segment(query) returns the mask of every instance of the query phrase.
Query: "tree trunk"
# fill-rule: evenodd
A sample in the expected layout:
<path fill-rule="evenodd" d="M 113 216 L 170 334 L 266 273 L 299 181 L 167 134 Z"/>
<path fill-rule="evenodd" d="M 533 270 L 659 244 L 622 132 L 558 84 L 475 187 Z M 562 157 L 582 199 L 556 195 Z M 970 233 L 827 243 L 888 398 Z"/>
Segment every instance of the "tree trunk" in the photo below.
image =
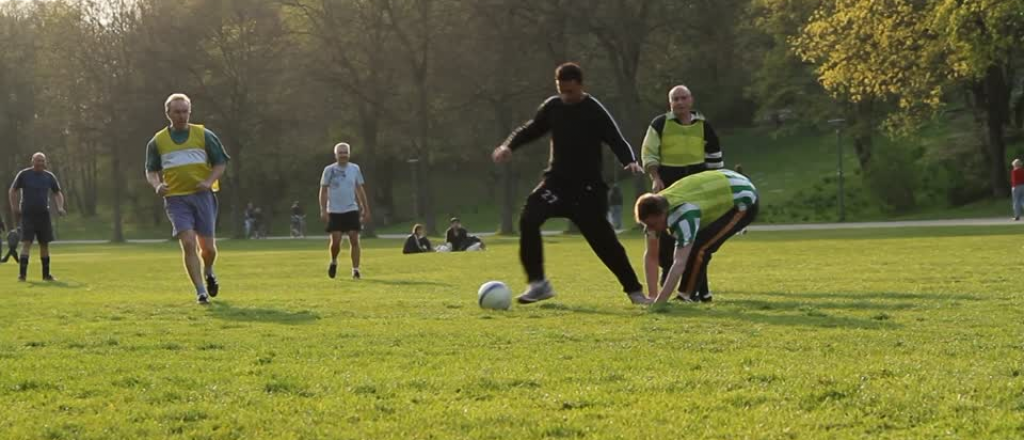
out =
<path fill-rule="evenodd" d="M 243 179 L 243 156 L 240 152 L 244 149 L 241 137 L 237 135 L 239 130 L 234 129 L 232 123 L 227 130 L 228 141 L 224 148 L 228 150 L 231 160 L 223 178 L 230 203 L 230 212 L 231 228 L 234 238 L 245 238 L 243 205 L 245 205 L 243 198 L 246 194 Z"/>
<path fill-rule="evenodd" d="M 870 165 L 873 154 L 873 138 L 875 125 L 873 119 L 873 104 L 869 101 L 862 101 L 857 103 L 853 104 L 853 108 L 848 110 L 847 124 L 861 171 L 865 174 L 870 170 Z"/>
<path fill-rule="evenodd" d="M 113 216 L 112 220 L 113 226 L 111 241 L 115 243 L 120 243 L 124 242 L 122 211 L 123 186 L 117 183 L 122 181 L 122 172 L 121 155 L 116 151 L 112 151 L 111 173 L 112 177 L 111 182 L 115 182 L 112 186 L 112 200 Z"/>
<path fill-rule="evenodd" d="M 984 79 L 986 122 L 986 127 L 988 150 L 990 184 L 994 196 L 1004 198 L 1009 196 L 1009 186 L 1007 182 L 1008 170 L 1006 166 L 1006 144 L 1004 136 L 1004 126 L 1009 120 L 1009 110 L 1010 88 L 1003 68 L 997 64 L 988 68 Z"/>
<path fill-rule="evenodd" d="M 389 158 L 378 155 L 375 182 L 370 188 L 375 200 L 374 212 L 380 224 L 386 225 L 392 223 L 397 216 L 394 200 L 394 174 L 395 161 Z"/>
<path fill-rule="evenodd" d="M 429 144 L 429 106 L 425 64 L 423 69 L 417 76 L 417 104 L 419 112 L 417 116 L 417 148 L 419 161 L 417 164 L 419 181 L 417 187 L 418 205 L 420 209 L 418 215 L 424 222 L 427 234 L 436 235 L 438 231 L 430 188 L 430 173 L 426 172 L 430 169 L 431 159 Z"/>
<path fill-rule="evenodd" d="M 363 148 L 365 152 L 365 160 L 363 161 L 364 175 L 368 179 L 378 179 L 376 174 L 378 159 L 379 121 L 380 113 L 378 107 L 374 104 L 364 102 L 359 105 L 359 111 L 361 123 L 360 126 L 362 138 L 364 144 Z M 377 220 L 372 220 L 363 225 L 363 229 L 362 234 L 367 237 L 372 237 L 376 236 L 374 224 Z M 368 183 L 367 202 L 371 204 L 371 213 L 377 211 L 373 195 L 372 187 L 377 185 L 377 180 L 372 183 Z"/>

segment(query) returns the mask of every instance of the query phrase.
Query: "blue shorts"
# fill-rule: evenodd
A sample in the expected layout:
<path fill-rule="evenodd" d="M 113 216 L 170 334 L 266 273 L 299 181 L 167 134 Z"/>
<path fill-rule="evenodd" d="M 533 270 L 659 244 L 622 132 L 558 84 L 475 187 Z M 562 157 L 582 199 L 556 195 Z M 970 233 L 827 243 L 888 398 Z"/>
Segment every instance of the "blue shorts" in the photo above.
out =
<path fill-rule="evenodd" d="M 204 191 L 198 193 L 186 195 L 165 197 L 165 209 L 172 226 L 172 236 L 177 237 L 181 232 L 193 230 L 201 237 L 214 237 L 218 206 L 217 198 L 212 191 Z"/>

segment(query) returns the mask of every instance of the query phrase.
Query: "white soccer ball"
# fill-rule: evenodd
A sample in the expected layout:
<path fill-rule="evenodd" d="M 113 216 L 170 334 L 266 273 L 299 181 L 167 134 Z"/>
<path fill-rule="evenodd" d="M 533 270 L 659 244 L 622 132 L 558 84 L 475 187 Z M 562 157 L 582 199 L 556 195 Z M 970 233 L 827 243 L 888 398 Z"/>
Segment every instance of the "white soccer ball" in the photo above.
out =
<path fill-rule="evenodd" d="M 498 281 L 490 281 L 483 284 L 478 291 L 478 303 L 481 308 L 499 310 L 506 310 L 510 308 L 511 304 L 512 293 L 505 283 Z"/>

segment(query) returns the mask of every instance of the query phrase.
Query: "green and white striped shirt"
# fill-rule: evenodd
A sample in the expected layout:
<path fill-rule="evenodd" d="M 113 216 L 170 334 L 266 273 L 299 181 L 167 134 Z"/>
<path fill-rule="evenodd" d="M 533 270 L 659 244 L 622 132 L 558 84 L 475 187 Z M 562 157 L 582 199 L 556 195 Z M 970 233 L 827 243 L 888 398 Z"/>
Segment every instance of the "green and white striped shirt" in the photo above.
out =
<path fill-rule="evenodd" d="M 684 247 L 692 244 L 695 239 L 702 222 L 711 223 L 722 217 L 734 208 L 743 211 L 758 201 L 757 190 L 748 178 L 738 173 L 727 170 L 711 170 L 686 177 L 660 192 L 669 202 L 668 224 L 669 232 L 676 237 L 677 247 Z"/>

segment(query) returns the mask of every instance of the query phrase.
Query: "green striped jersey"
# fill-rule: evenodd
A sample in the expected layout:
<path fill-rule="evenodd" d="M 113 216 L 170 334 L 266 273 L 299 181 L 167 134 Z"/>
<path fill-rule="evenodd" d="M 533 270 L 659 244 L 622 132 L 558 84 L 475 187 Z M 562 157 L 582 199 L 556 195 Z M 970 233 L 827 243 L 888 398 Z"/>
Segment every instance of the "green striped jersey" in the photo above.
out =
<path fill-rule="evenodd" d="M 693 242 L 702 223 L 713 223 L 734 208 L 745 210 L 756 202 L 758 197 L 757 190 L 748 178 L 738 173 L 727 170 L 710 170 L 683 178 L 659 193 L 668 200 L 669 208 L 667 223 L 670 233 L 676 237 L 677 247 L 685 247 Z"/>

